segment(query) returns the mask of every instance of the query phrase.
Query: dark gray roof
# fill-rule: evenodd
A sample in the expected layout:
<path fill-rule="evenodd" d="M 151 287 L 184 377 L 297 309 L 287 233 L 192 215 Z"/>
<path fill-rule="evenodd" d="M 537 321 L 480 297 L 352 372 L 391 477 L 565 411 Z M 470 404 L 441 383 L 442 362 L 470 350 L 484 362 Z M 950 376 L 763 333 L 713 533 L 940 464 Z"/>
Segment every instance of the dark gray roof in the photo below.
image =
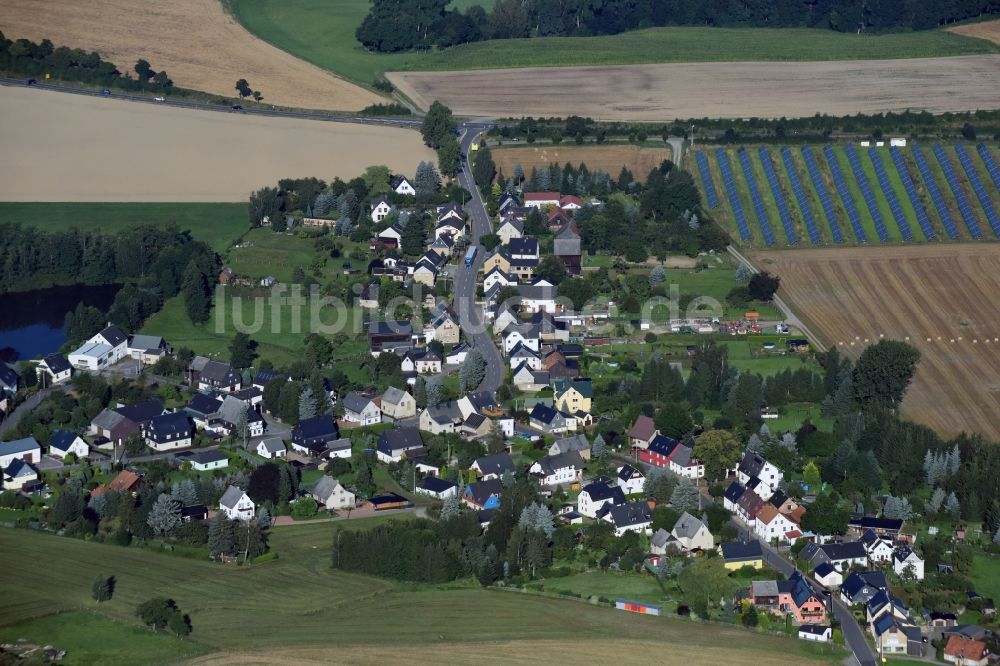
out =
<path fill-rule="evenodd" d="M 3 442 L 0 442 L 0 455 L 12 455 L 40 449 L 40 445 L 34 437 L 29 437 L 21 439 Z"/>
<path fill-rule="evenodd" d="M 397 452 L 403 452 L 419 448 L 423 446 L 422 438 L 419 430 L 414 427 L 406 427 L 388 431 L 382 434 L 377 447 L 380 452 L 394 457 Z"/>
<path fill-rule="evenodd" d="M 150 421 L 147 436 L 157 442 L 173 441 L 179 439 L 183 439 L 191 435 L 191 423 L 187 414 L 180 412 L 164 414 L 155 417 Z"/>
<path fill-rule="evenodd" d="M 343 400 L 343 405 L 345 410 L 360 414 L 365 410 L 369 403 L 371 403 L 372 399 L 355 392 L 351 392 L 346 395 Z"/>
<path fill-rule="evenodd" d="M 501 475 L 507 471 L 514 471 L 514 464 L 510 455 L 505 453 L 483 456 L 477 459 L 474 464 L 480 471 L 483 475 L 492 474 Z"/>
<path fill-rule="evenodd" d="M 228 456 L 220 450 L 216 449 L 215 450 L 195 452 L 186 459 L 194 463 L 203 464 L 207 464 L 224 460 L 228 460 Z"/>
<path fill-rule="evenodd" d="M 52 438 L 50 444 L 50 448 L 54 448 L 63 451 L 67 450 L 77 438 L 79 436 L 74 432 L 63 429 L 55 429 L 52 433 Z"/>
<path fill-rule="evenodd" d="M 439 494 L 456 487 L 456 484 L 440 478 L 432 476 L 425 476 L 417 485 L 418 487 L 433 493 Z"/>
<path fill-rule="evenodd" d="M 698 532 L 698 531 L 706 526 L 702 521 L 685 511 L 680 517 L 675 524 L 672 531 L 677 533 L 677 538 L 693 538 Z"/>
<path fill-rule="evenodd" d="M 618 505 L 627 503 L 625 497 L 621 489 L 617 486 L 610 486 L 605 483 L 598 483 L 594 482 L 584 487 L 580 492 L 586 492 L 592 501 L 598 501 L 610 499 L 613 504 Z"/>
<path fill-rule="evenodd" d="M 115 408 L 114 411 L 127 418 L 135 423 L 140 424 L 146 423 L 150 421 L 155 417 L 163 414 L 164 410 L 162 403 L 158 400 L 150 400 Z"/>
<path fill-rule="evenodd" d="M 127 341 L 128 338 L 118 326 L 110 325 L 98 334 L 103 338 L 113 347 L 115 347 Z"/>
<path fill-rule="evenodd" d="M 50 354 L 44 358 L 44 362 L 51 372 L 55 374 L 71 370 L 71 366 L 66 358 L 60 354 Z"/>
<path fill-rule="evenodd" d="M 619 528 L 643 524 L 651 521 L 651 511 L 647 502 L 642 501 L 628 503 L 612 507 L 610 511 L 611 518 L 615 526 Z"/>
<path fill-rule="evenodd" d="M 571 451 L 569 452 L 546 456 L 536 461 L 540 467 L 543 474 L 548 475 L 553 473 L 557 470 L 569 467 L 580 469 L 584 467 L 584 462 L 578 451 Z"/>
<path fill-rule="evenodd" d="M 232 509 L 235 507 L 244 494 L 244 491 L 235 485 L 230 485 L 226 490 L 220 499 L 220 505 Z"/>
<path fill-rule="evenodd" d="M 750 561 L 763 558 L 763 553 L 761 545 L 757 540 L 745 542 L 728 542 L 721 544 L 721 548 L 724 559 L 728 562 Z"/>

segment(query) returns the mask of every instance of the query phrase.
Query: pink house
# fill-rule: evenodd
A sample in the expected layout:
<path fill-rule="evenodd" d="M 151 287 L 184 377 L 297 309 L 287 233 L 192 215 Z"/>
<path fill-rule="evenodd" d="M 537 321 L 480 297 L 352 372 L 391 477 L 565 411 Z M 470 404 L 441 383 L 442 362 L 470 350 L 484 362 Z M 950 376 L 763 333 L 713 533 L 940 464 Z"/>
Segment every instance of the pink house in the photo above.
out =
<path fill-rule="evenodd" d="M 826 619 L 826 606 L 823 600 L 799 572 L 795 571 L 788 580 L 776 581 L 755 581 L 751 583 L 749 598 L 751 603 L 756 607 L 776 613 L 791 613 L 796 624 L 821 623 Z"/>

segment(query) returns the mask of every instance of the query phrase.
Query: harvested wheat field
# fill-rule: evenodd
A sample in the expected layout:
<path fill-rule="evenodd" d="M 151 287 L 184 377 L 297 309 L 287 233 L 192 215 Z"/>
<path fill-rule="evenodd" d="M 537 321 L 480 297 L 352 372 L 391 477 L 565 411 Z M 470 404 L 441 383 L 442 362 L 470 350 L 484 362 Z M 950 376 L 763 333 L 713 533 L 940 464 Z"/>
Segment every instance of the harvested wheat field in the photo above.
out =
<path fill-rule="evenodd" d="M 195 110 L 25 88 L 0 86 L 0 144 L 5 152 L 0 164 L 0 201 L 125 202 L 221 202 L 244 201 L 250 192 L 285 177 L 353 178 L 373 164 L 384 164 L 397 173 L 412 174 L 421 160 L 435 160 L 434 153 L 422 143 L 419 132 L 399 128 Z"/>
<path fill-rule="evenodd" d="M 823 113 L 835 116 L 922 108 L 936 113 L 996 108 L 1000 86 L 1000 54 L 904 60 L 702 63 L 486 70 L 451 72 L 394 72 L 387 75 L 397 88 L 424 109 L 438 99 L 462 116 L 564 116 L 568 113 L 605 120 L 658 121 L 689 118 L 800 117 Z"/>
<path fill-rule="evenodd" d="M 672 152 L 669 146 L 658 148 L 647 148 L 631 145 L 583 146 L 546 146 L 492 147 L 492 155 L 498 169 L 508 176 L 514 173 L 515 166 L 519 163 L 528 174 L 532 167 L 546 167 L 555 162 L 561 166 L 569 162 L 575 167 L 582 163 L 586 165 L 591 172 L 601 170 L 616 178 L 623 165 L 638 176 L 643 177 L 659 165 L 664 160 L 671 159 Z"/>
<path fill-rule="evenodd" d="M 0 5 L 0 28 L 8 38 L 50 39 L 54 44 L 97 51 L 124 72 L 130 72 L 137 59 L 146 59 L 155 70 L 165 70 L 177 86 L 235 97 L 234 83 L 242 77 L 263 94 L 265 103 L 303 108 L 354 111 L 383 99 L 378 95 L 284 52 L 253 36 L 225 12 L 220 0 L 172 0 L 168 2 L 148 3 L 125 0 L 88 0 L 81 2 L 62 0 L 4 0 Z"/>
<path fill-rule="evenodd" d="M 965 36 L 987 40 L 996 44 L 1000 44 L 1000 19 L 996 20 L 986 21 L 952 27 L 947 29 L 948 31 Z"/>
<path fill-rule="evenodd" d="M 908 418 L 931 427 L 946 437 L 963 431 L 976 432 L 1000 441 L 1000 422 L 995 418 L 1000 409 L 1000 244 L 959 244 L 955 245 L 782 251 L 753 253 L 754 265 L 776 273 L 782 277 L 781 297 L 827 345 L 837 345 L 843 352 L 856 358 L 867 344 L 876 343 L 881 337 L 904 340 L 921 350 L 922 358 L 902 408 Z"/>

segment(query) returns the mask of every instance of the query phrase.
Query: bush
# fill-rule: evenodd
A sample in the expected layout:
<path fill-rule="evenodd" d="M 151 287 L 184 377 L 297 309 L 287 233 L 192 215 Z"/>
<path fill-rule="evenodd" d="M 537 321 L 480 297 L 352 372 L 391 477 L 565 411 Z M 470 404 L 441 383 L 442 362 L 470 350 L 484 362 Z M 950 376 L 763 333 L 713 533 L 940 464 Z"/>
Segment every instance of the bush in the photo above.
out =
<path fill-rule="evenodd" d="M 317 515 L 317 502 L 311 498 L 301 498 L 293 503 L 291 514 L 294 520 L 303 520 L 312 518 Z"/>
<path fill-rule="evenodd" d="M 651 344 L 655 343 L 657 340 L 657 335 L 652 332 L 647 332 L 644 339 L 646 343 Z"/>

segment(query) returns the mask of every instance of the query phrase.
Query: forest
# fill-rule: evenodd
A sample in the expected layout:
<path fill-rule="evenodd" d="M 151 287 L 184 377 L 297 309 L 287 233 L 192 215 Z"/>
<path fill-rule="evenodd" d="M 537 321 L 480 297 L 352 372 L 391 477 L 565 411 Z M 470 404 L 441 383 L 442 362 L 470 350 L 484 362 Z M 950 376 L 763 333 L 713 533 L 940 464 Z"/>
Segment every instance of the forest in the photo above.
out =
<path fill-rule="evenodd" d="M 964 19 L 1000 12 L 1000 3 L 995 0 L 953 0 L 947 3 L 936 0 L 752 0 L 744 3 L 725 0 L 497 0 L 490 12 L 475 4 L 464 11 L 447 9 L 450 0 L 372 0 L 372 7 L 356 32 L 357 39 L 372 52 L 394 52 L 454 46 L 458 44 L 488 40 L 536 37 L 608 35 L 644 28 L 664 26 L 780 27 L 804 27 L 828 29 L 840 32 L 884 32 L 900 30 L 925 30 Z"/>

